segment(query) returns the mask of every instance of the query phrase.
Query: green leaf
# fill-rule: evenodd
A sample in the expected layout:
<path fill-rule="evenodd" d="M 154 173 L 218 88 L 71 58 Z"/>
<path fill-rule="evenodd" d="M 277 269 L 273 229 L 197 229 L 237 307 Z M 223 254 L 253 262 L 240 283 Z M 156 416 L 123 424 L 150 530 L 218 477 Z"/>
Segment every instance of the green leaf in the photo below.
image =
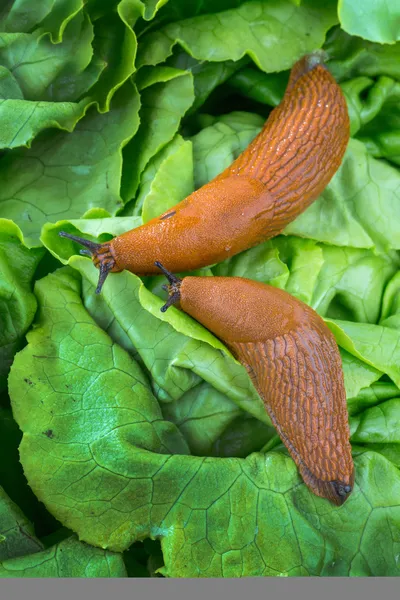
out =
<path fill-rule="evenodd" d="M 232 356 L 221 342 L 190 317 L 174 308 L 164 315 L 160 311 L 163 302 L 147 290 L 138 278 L 126 272 L 111 275 L 106 283 L 100 296 L 94 294 L 98 273 L 89 260 L 72 256 L 69 263 L 84 276 L 83 294 L 85 306 L 96 321 L 104 328 L 107 322 L 117 329 L 120 339 L 122 330 L 138 353 L 147 369 L 151 372 L 154 390 L 160 402 L 170 402 L 181 397 L 183 393 L 191 389 L 203 380 L 209 383 L 244 410 L 265 422 L 270 423 L 262 402 L 251 383 L 246 371 Z M 107 307 L 111 309 L 112 321 L 107 313 Z"/>
<path fill-rule="evenodd" d="M 272 0 L 267 3 L 258 1 L 248 2 L 239 7 L 214 14 L 209 14 L 170 24 L 144 37 L 138 50 L 138 66 L 155 65 L 165 60 L 171 54 L 175 44 L 179 44 L 185 51 L 198 60 L 219 61 L 233 60 L 237 61 L 245 55 L 249 55 L 261 69 L 267 72 L 279 71 L 290 68 L 295 61 L 306 53 L 322 46 L 326 31 L 337 22 L 336 3 L 329 1 L 317 8 L 312 0 L 305 0 L 297 7 L 287 0 Z M 275 51 L 279 45 L 279 52 Z"/>
<path fill-rule="evenodd" d="M 93 52 L 98 64 L 103 64 L 105 68 L 98 80 L 90 90 L 90 95 L 98 101 L 102 112 L 110 111 L 110 103 L 116 91 L 128 80 L 135 70 L 135 62 L 137 46 L 137 40 L 132 28 L 136 20 L 140 15 L 144 5 L 138 1 L 123 0 L 118 5 L 117 11 L 111 11 L 94 21 L 94 31 Z M 129 21 L 133 18 L 132 27 Z M 130 14 L 133 10 L 134 15 Z"/>
<path fill-rule="evenodd" d="M 5 388 L 8 372 L 15 353 L 21 346 L 23 336 L 31 324 L 36 310 L 37 302 L 31 290 L 31 282 L 36 268 L 44 253 L 43 249 L 34 249 L 30 250 L 26 247 L 23 236 L 19 228 L 10 220 L 0 219 L 0 390 Z"/>
<path fill-rule="evenodd" d="M 68 25 L 72 19 L 84 9 L 84 0 L 55 0 L 51 11 L 48 13 L 40 24 L 42 30 L 51 33 L 51 38 L 54 43 L 60 43 L 63 39 L 63 35 Z"/>
<path fill-rule="evenodd" d="M 41 2 L 32 4 L 31 0 L 14 0 L 13 2 L 9 2 L 5 9 L 1 9 L 0 16 L 0 31 L 7 32 L 28 32 L 41 22 L 52 9 L 56 0 L 41 0 Z"/>
<path fill-rule="evenodd" d="M 54 132 L 48 133 L 35 142 L 29 150 L 15 150 L 5 155 L 0 161 L 0 173 L 3 183 L 0 193 L 0 215 L 13 218 L 23 231 L 28 245 L 37 245 L 41 228 L 48 220 L 79 219 L 86 210 L 95 206 L 100 206 L 113 214 L 123 205 L 120 196 L 120 182 L 122 166 L 122 147 L 134 134 L 138 126 L 138 114 L 139 102 L 137 90 L 129 83 L 114 96 L 112 111 L 101 116 L 94 108 L 80 121 L 72 133 Z"/>
<path fill-rule="evenodd" d="M 196 189 L 200 187 L 215 177 L 231 164 L 236 157 L 244 150 L 262 128 L 264 120 L 256 114 L 237 112 L 217 118 L 214 124 L 204 128 L 192 138 L 194 165 L 194 177 Z"/>
<path fill-rule="evenodd" d="M 393 44 L 400 39 L 400 6 L 395 2 L 392 3 L 385 0 L 363 0 L 362 4 L 348 0 L 338 0 L 338 14 L 341 26 L 347 33 L 375 42 Z"/>
<path fill-rule="evenodd" d="M 337 26 L 329 32 L 324 47 L 330 58 L 329 65 L 329 69 L 337 80 L 349 79 L 358 76 L 374 77 L 384 75 L 396 79 L 400 79 L 400 44 L 386 45 L 369 42 L 357 37 L 349 35 Z"/>
<path fill-rule="evenodd" d="M 286 234 L 308 237 L 323 242 L 340 246 L 349 246 L 357 248 L 376 248 L 382 251 L 400 248 L 400 231 L 397 226 L 397 214 L 399 209 L 400 179 L 400 172 L 383 161 L 379 161 L 369 156 L 364 145 L 353 138 L 350 142 L 341 166 L 321 196 L 302 214 L 285 229 Z"/>
<path fill-rule="evenodd" d="M 258 102 L 272 106 L 277 106 L 282 99 L 288 80 L 288 72 L 272 73 L 264 73 L 252 67 L 242 69 L 233 75 L 229 80 L 229 85 L 235 90 L 239 91 L 247 97 Z"/>
<path fill-rule="evenodd" d="M 344 321 L 327 319 L 327 324 L 334 334 L 339 345 L 353 355 L 382 372 L 388 375 L 399 388 L 400 386 L 400 342 L 399 338 L 400 334 L 397 330 L 377 325 L 372 325 L 364 323 L 355 323 L 348 321 Z"/>
<path fill-rule="evenodd" d="M 179 127 L 181 119 L 193 102 L 194 98 L 193 81 L 191 74 L 183 71 L 175 71 L 175 77 L 165 82 L 155 83 L 141 92 L 140 126 L 137 134 L 127 146 L 124 152 L 124 171 L 122 181 L 122 197 L 127 201 L 133 198 L 138 188 L 141 175 L 149 160 L 173 138 Z"/>
<path fill-rule="evenodd" d="M 379 381 L 370 386 L 359 390 L 355 396 L 348 399 L 348 406 L 349 414 L 352 415 L 360 413 L 365 409 L 379 404 L 385 401 L 399 396 L 399 388 L 391 382 Z M 359 362 L 367 367 L 364 363 Z M 376 450 L 375 445 L 373 450 Z"/>
<path fill-rule="evenodd" d="M 342 84 L 343 90 L 346 96 L 351 123 L 352 134 L 357 136 L 366 146 L 369 154 L 379 158 L 383 157 L 398 165 L 400 160 L 400 84 L 391 78 L 383 76 L 376 81 L 366 77 L 358 77 Z"/>
<path fill-rule="evenodd" d="M 28 554 L 33 554 L 39 552 L 43 549 L 43 545 L 35 536 L 32 526 L 17 506 L 10 499 L 0 486 L 0 561 L 4 561 Z"/>
<path fill-rule="evenodd" d="M 21 466 L 19 459 L 18 447 L 21 441 L 22 434 L 13 418 L 10 408 L 0 408 L 0 454 L 7 458 L 0 463 L 0 484 L 9 497 L 18 507 L 23 513 L 34 525 L 37 536 L 41 537 L 48 534 L 58 528 L 59 524 L 46 510 L 42 503 L 39 502 L 28 485 Z"/>
<path fill-rule="evenodd" d="M 185 70 L 189 70 L 193 76 L 195 99 L 191 108 L 189 109 L 188 114 L 195 113 L 204 103 L 213 91 L 227 80 L 231 81 L 231 76 L 249 62 L 249 58 L 245 57 L 238 61 L 223 61 L 218 63 L 197 60 L 185 52 L 182 51 L 175 54 L 168 59 L 167 64 L 178 69 Z M 153 72 L 157 69 L 153 67 L 141 67 L 139 74 L 148 69 Z"/>
<path fill-rule="evenodd" d="M 352 442 L 363 444 L 390 443 L 400 443 L 400 433 L 398 425 L 400 414 L 400 398 L 394 398 L 381 403 L 377 406 L 374 406 L 365 410 L 361 414 L 352 417 L 350 421 L 351 437 Z M 400 396 L 400 389 L 397 394 Z"/>
<path fill-rule="evenodd" d="M 156 217 L 188 196 L 194 189 L 192 143 L 188 140 L 184 141 L 182 137 L 178 135 L 150 161 L 142 174 L 140 187 L 134 209 L 135 214 L 141 213 L 144 223 Z"/>
<path fill-rule="evenodd" d="M 321 196 L 302 214 L 285 229 L 284 234 L 309 238 L 328 244 L 358 248 L 376 248 L 382 251 L 400 248 L 400 239 L 396 216 L 399 205 L 400 172 L 384 162 L 373 159 L 368 153 L 364 145 L 357 140 L 351 139 L 341 166 Z M 193 147 L 195 187 L 199 188 L 221 172 L 244 150 L 260 129 L 263 123 L 262 118 L 255 114 L 240 112 L 235 112 L 215 119 L 214 123 L 203 129 L 192 138 Z"/>
<path fill-rule="evenodd" d="M 12 72 L 20 87 L 26 100 L 36 101 L 65 102 L 77 100 L 93 84 L 93 72 L 89 67 L 92 57 L 93 27 L 88 17 L 80 11 L 68 24 L 64 33 L 62 43 L 55 44 L 50 40 L 50 35 L 41 29 L 37 29 L 32 33 L 5 33 L 0 36 L 0 63 Z M 95 73 L 95 78 L 99 75 Z"/>
<path fill-rule="evenodd" d="M 0 135 L 0 149 L 7 148 L 11 149 L 20 146 L 26 146 L 30 147 L 32 141 L 40 131 L 53 127 L 68 131 L 72 131 L 76 124 L 83 116 L 88 106 L 88 101 L 84 100 L 79 103 L 72 103 L 68 102 L 62 103 L 29 101 L 18 99 L 0 99 L 0 117 L 2 124 Z"/>
<path fill-rule="evenodd" d="M 28 335 L 29 346 L 16 357 L 10 379 L 10 392 L 15 416 L 24 434 L 20 449 L 22 463 L 29 482 L 37 495 L 64 524 L 89 543 L 119 551 L 148 536 L 161 539 L 165 566 L 161 573 L 174 577 L 210 576 L 303 575 L 398 575 L 396 543 L 387 545 L 389 529 L 399 527 L 396 502 L 400 489 L 400 473 L 382 456 L 371 451 L 356 456 L 356 487 L 346 505 L 336 507 L 312 495 L 301 481 L 294 463 L 286 454 L 276 451 L 239 458 L 207 458 L 167 452 L 169 438 L 176 453 L 178 437 L 173 425 L 162 421 L 159 409 L 147 387 L 147 382 L 130 357 L 96 326 L 81 304 L 79 293 L 79 280 L 71 269 L 63 269 L 39 282 L 35 287 L 41 309 L 37 326 Z M 113 275 L 112 296 L 123 300 L 122 290 L 127 288 L 126 273 Z M 22 373 L 31 377 L 35 385 L 24 387 Z M 86 259 L 70 261 L 82 269 Z M 154 435 L 156 428 L 164 438 Z M 114 311 L 115 302 L 108 296 Z M 137 281 L 131 274 L 127 280 Z M 272 542 L 281 539 L 279 546 Z"/>
<path fill-rule="evenodd" d="M 397 272 L 386 287 L 382 303 L 382 311 L 380 324 L 385 327 L 389 327 L 397 329 L 400 329 L 400 272 Z"/>
<path fill-rule="evenodd" d="M 99 549 L 78 541 L 74 536 L 48 549 L 22 557 L 4 561 L 0 566 L 0 578 L 75 578 L 126 577 L 126 569 L 121 555 Z"/>
<path fill-rule="evenodd" d="M 40 240 L 58 260 L 67 265 L 69 257 L 77 252 L 78 245 L 67 239 L 59 237 L 59 232 L 64 231 L 75 235 L 87 237 L 89 240 L 102 242 L 121 234 L 140 225 L 142 220 L 138 217 L 116 217 L 110 218 L 110 214 L 105 211 L 100 211 L 103 213 L 93 213 L 93 210 L 86 212 L 83 219 L 76 219 L 64 220 L 54 223 L 46 223 L 43 227 Z M 96 214 L 94 218 L 91 215 Z"/>

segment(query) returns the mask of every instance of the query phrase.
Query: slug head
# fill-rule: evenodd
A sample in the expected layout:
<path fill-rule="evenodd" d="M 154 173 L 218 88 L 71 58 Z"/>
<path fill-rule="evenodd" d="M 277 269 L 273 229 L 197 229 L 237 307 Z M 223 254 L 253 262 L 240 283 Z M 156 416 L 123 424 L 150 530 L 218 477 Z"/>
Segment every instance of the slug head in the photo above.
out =
<path fill-rule="evenodd" d="M 168 291 L 169 297 L 167 301 L 161 309 L 160 308 L 161 312 L 165 312 L 170 306 L 175 304 L 179 302 L 180 298 L 180 288 L 182 281 L 181 279 L 177 277 L 172 273 L 167 270 L 160 262 L 157 261 L 154 263 L 157 268 L 159 268 L 166 277 L 168 279 L 169 285 L 162 286 L 165 291 Z"/>
<path fill-rule="evenodd" d="M 110 248 L 111 242 L 100 243 L 96 243 L 86 239 L 61 231 L 58 236 L 67 238 L 85 247 L 79 251 L 81 255 L 90 256 L 92 259 L 94 264 L 100 271 L 98 283 L 95 292 L 99 294 L 106 279 L 109 273 L 115 269 L 116 263 Z"/>

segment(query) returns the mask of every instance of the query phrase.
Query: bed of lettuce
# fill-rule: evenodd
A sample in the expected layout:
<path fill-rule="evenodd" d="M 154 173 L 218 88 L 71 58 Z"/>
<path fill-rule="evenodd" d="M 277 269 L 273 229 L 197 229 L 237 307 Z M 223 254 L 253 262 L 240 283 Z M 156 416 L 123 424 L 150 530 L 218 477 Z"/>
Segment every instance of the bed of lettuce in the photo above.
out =
<path fill-rule="evenodd" d="M 396 2 L 364 1 L 360 10 L 352 0 L 191 0 L 7 0 L 0 9 L 0 529 L 0 577 L 117 577 L 394 576 L 400 574 L 400 16 Z M 320 198 L 280 236 L 201 273 L 244 276 L 284 288 L 319 311 L 335 334 L 343 360 L 356 474 L 355 490 L 341 508 L 310 494 L 275 432 L 245 371 L 210 333 L 175 308 L 161 315 L 163 278 L 139 278 L 127 272 L 110 275 L 99 298 L 93 293 L 98 273 L 89 259 L 77 255 L 77 246 L 57 235 L 61 229 L 102 241 L 147 221 L 185 197 L 225 168 L 259 131 L 272 107 L 280 102 L 291 65 L 305 53 L 323 46 L 329 55 L 329 67 L 341 85 L 348 103 L 352 137 L 342 166 Z"/>

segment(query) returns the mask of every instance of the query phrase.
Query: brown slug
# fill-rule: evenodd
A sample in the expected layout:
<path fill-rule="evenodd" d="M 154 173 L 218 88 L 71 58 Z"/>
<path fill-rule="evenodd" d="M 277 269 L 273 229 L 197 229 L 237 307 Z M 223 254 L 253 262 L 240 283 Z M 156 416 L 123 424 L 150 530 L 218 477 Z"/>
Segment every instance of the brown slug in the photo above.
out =
<path fill-rule="evenodd" d="M 126 269 L 139 275 L 157 274 L 154 260 L 161 260 L 171 272 L 189 271 L 217 263 L 278 234 L 319 196 L 340 166 L 349 140 L 349 121 L 346 102 L 339 86 L 322 62 L 322 52 L 316 52 L 301 59 L 294 66 L 282 101 L 270 114 L 262 130 L 236 160 L 218 176 L 158 217 L 105 243 L 96 243 L 62 231 L 58 234 L 86 247 L 80 253 L 92 256 L 93 262 L 100 269 L 99 282 L 95 292 L 99 293 L 108 273 Z"/>
<path fill-rule="evenodd" d="M 278 433 L 296 464 L 304 481 L 314 494 L 328 499 L 337 506 L 343 504 L 352 491 L 354 480 L 354 469 L 349 439 L 350 433 L 341 358 L 334 336 L 321 317 L 310 307 L 283 290 L 251 280 L 238 277 L 184 277 L 181 281 L 156 261 L 156 266 L 168 277 L 170 297 L 162 309 L 163 313 L 174 303 L 217 336 L 246 368 Z"/>

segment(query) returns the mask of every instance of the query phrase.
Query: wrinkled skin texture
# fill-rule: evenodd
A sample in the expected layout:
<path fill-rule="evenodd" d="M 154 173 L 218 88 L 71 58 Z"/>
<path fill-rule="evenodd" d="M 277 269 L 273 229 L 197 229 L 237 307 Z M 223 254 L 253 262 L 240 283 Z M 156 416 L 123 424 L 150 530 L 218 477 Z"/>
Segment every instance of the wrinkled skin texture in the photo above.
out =
<path fill-rule="evenodd" d="M 283 290 L 246 279 L 235 277 L 187 277 L 172 286 L 170 293 L 179 299 L 181 308 L 220 338 L 246 368 L 282 440 L 296 463 L 307 486 L 317 495 L 327 498 L 336 505 L 342 504 L 351 492 L 354 481 L 354 469 L 349 439 L 350 435 L 341 358 L 334 336 L 315 311 Z"/>
<path fill-rule="evenodd" d="M 315 54 L 303 58 L 294 65 L 283 100 L 271 113 L 262 130 L 242 154 L 221 174 L 169 210 L 140 227 L 125 233 L 104 244 L 98 244 L 90 248 L 83 239 L 65 235 L 89 248 L 96 266 L 103 270 L 103 281 L 109 271 L 120 271 L 126 269 L 137 274 L 146 275 L 159 273 L 153 263 L 158 259 L 172 272 L 192 270 L 219 262 L 278 234 L 320 195 L 340 165 L 349 139 L 349 121 L 345 99 L 333 77 L 321 62 L 319 55 Z"/>

